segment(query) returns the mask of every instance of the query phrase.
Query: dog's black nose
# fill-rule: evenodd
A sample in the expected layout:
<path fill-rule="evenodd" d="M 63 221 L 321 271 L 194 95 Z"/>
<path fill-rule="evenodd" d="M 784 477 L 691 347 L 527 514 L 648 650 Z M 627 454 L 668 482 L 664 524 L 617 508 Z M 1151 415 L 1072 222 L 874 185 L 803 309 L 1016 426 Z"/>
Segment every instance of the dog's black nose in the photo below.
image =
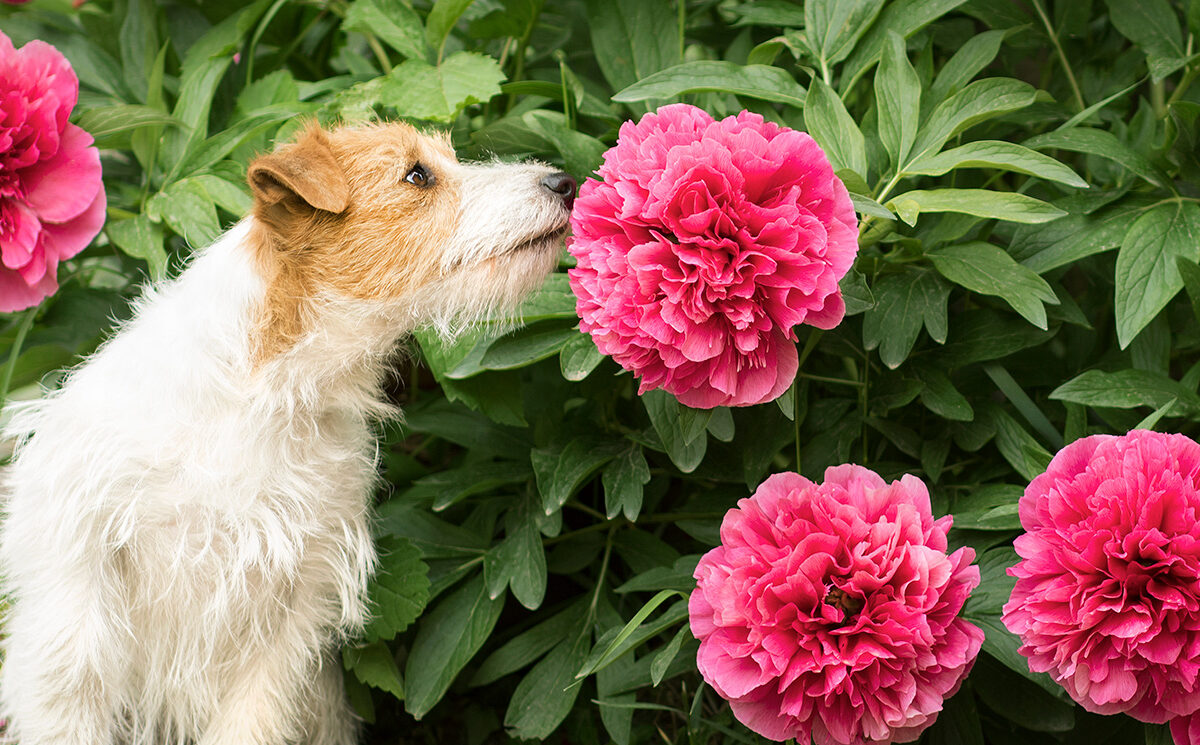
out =
<path fill-rule="evenodd" d="M 543 178 L 540 183 L 548 190 L 560 196 L 569 208 L 573 205 L 577 184 L 576 180 L 569 174 L 561 171 L 551 174 Z"/>

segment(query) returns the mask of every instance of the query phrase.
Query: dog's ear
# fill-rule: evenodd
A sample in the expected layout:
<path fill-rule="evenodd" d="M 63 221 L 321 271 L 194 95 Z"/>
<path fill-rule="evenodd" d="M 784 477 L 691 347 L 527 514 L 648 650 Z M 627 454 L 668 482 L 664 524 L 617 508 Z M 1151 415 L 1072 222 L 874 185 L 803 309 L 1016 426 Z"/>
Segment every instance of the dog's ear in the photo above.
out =
<path fill-rule="evenodd" d="M 254 195 L 263 204 L 270 205 L 287 201 L 289 207 L 304 205 L 314 209 L 337 214 L 343 212 L 348 205 L 349 188 L 344 171 L 335 158 L 324 131 L 313 127 L 305 131 L 296 142 L 267 155 L 260 156 L 251 163 L 247 173 L 247 179 Z"/>

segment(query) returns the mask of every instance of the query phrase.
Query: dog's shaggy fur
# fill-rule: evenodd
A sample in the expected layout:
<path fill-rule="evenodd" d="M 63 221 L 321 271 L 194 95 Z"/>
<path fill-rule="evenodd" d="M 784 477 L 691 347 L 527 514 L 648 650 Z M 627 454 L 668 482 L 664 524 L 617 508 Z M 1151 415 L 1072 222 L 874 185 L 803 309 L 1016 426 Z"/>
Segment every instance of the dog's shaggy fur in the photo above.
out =
<path fill-rule="evenodd" d="M 344 699 L 335 645 L 361 628 L 368 613 L 363 594 L 375 561 L 369 526 L 370 498 L 377 475 L 373 422 L 393 413 L 380 397 L 381 380 L 399 337 L 426 324 L 446 330 L 515 303 L 554 268 L 575 182 L 541 165 L 460 165 L 446 142 L 398 124 L 324 130 L 309 126 L 291 143 L 252 162 L 248 177 L 256 199 L 254 212 L 201 254 L 178 279 L 147 291 L 132 319 L 53 394 L 18 411 L 9 430 L 20 441 L 6 481 L 7 501 L 0 550 L 10 603 L 0 695 L 11 736 L 24 745 L 279 744 L 350 745 L 357 728 Z"/>

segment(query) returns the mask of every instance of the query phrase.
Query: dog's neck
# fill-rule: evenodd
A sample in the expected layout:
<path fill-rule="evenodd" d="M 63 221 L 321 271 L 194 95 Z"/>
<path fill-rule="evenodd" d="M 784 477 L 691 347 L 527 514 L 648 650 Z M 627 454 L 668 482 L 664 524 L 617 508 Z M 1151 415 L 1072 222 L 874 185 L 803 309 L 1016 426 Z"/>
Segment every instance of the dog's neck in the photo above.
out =
<path fill-rule="evenodd" d="M 401 312 L 364 301 L 341 299 L 331 296 L 310 298 L 305 304 L 304 330 L 285 347 L 264 358 L 260 355 L 262 312 L 267 283 L 249 245 L 254 229 L 253 218 L 246 218 L 199 255 L 178 281 L 163 291 L 164 301 L 190 303 L 195 310 L 191 326 L 207 348 L 225 365 L 229 376 L 248 382 L 256 406 L 294 410 L 316 414 L 333 409 L 349 409 L 383 416 L 391 412 L 380 400 L 380 385 L 399 340 L 412 330 L 413 322 Z"/>

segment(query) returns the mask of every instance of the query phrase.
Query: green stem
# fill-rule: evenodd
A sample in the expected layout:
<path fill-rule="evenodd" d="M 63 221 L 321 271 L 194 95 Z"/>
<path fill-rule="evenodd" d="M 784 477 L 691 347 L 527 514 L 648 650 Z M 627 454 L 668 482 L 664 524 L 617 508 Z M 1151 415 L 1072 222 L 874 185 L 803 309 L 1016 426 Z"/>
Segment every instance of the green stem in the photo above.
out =
<path fill-rule="evenodd" d="M 1200 64 L 1194 64 L 1187 67 L 1184 75 L 1170 97 L 1166 102 L 1167 107 L 1179 101 L 1194 81 L 1200 71 Z"/>
<path fill-rule="evenodd" d="M 37 307 L 25 311 L 9 353 L 9 358 L 5 366 L 2 379 L 0 379 L 0 403 L 6 403 L 20 353 L 27 335 L 30 330 L 37 313 Z"/>
<path fill-rule="evenodd" d="M 682 63 L 685 51 L 685 37 L 686 15 L 686 0 L 677 0 L 678 20 L 679 50 L 679 59 Z"/>
<path fill-rule="evenodd" d="M 614 527 L 607 535 L 605 550 L 599 575 L 597 579 L 595 590 L 588 609 L 587 620 L 584 626 L 585 629 L 591 625 L 595 617 L 595 613 L 598 602 L 599 595 L 603 587 L 611 556 L 616 528 Z"/>
<path fill-rule="evenodd" d="M 802 458 L 801 460 L 800 413 L 800 381 L 802 377 L 813 377 L 804 375 L 800 371 L 822 336 L 822 330 L 814 328 L 810 332 L 804 348 L 798 357 L 797 374 L 793 384 L 793 419 L 796 465 L 796 472 L 800 473 Z"/>
<path fill-rule="evenodd" d="M 379 62 L 384 74 L 389 74 L 392 70 L 392 66 L 386 52 L 377 38 L 374 34 L 366 33 L 364 35 L 369 45 Z"/>
<path fill-rule="evenodd" d="M 1044 8 L 1041 0 L 1032 0 L 1033 5 L 1046 29 L 1048 35 L 1052 42 L 1071 87 L 1079 111 L 1086 109 L 1086 104 L 1070 64 L 1060 43 L 1057 35 Z"/>

